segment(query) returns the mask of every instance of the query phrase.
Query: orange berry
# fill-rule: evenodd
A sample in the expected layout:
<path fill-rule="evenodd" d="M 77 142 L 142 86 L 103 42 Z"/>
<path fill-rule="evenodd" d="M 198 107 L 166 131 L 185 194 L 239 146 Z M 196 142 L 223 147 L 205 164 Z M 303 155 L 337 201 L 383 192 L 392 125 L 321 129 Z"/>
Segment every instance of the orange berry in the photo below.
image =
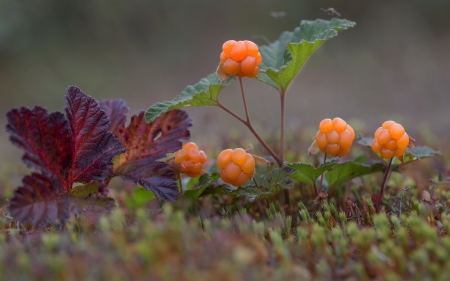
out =
<path fill-rule="evenodd" d="M 225 54 L 227 58 L 230 57 L 230 54 L 233 47 L 236 43 L 236 41 L 234 40 L 229 40 L 227 41 L 223 44 L 222 49 Z"/>
<path fill-rule="evenodd" d="M 256 59 L 256 65 L 260 65 L 262 61 L 262 57 L 259 51 L 255 57 Z"/>
<path fill-rule="evenodd" d="M 230 55 L 230 57 L 234 60 L 239 62 L 243 60 L 247 55 L 247 49 L 245 44 L 243 41 L 240 41 L 236 42 L 231 50 Z"/>
<path fill-rule="evenodd" d="M 227 150 L 223 150 L 219 155 L 217 159 L 217 165 L 222 169 L 226 168 L 226 167 L 231 160 L 233 151 L 232 149 L 225 149 Z"/>
<path fill-rule="evenodd" d="M 350 150 L 350 148 L 342 148 L 342 149 L 337 155 L 341 157 L 342 157 L 348 154 Z"/>
<path fill-rule="evenodd" d="M 379 153 L 380 152 L 382 147 L 378 142 L 376 138 L 374 138 L 372 142 L 372 149 L 377 153 Z"/>
<path fill-rule="evenodd" d="M 392 138 L 397 139 L 401 138 L 404 135 L 405 131 L 402 125 L 395 123 L 396 124 L 392 124 L 389 129 L 389 132 Z"/>
<path fill-rule="evenodd" d="M 328 153 L 328 154 L 336 156 L 337 155 L 341 152 L 341 147 L 337 144 L 328 144 L 326 148 L 326 153 Z"/>
<path fill-rule="evenodd" d="M 205 163 L 207 161 L 207 157 L 204 151 L 202 150 L 199 151 L 200 156 L 200 160 L 198 160 L 202 163 Z"/>
<path fill-rule="evenodd" d="M 220 55 L 220 59 L 221 63 L 225 63 L 225 62 L 227 59 L 226 55 L 223 51 Z"/>
<path fill-rule="evenodd" d="M 355 137 L 355 133 L 353 129 L 350 125 L 347 124 L 347 130 L 351 133 L 352 139 L 353 141 Z"/>
<path fill-rule="evenodd" d="M 389 159 L 395 156 L 400 157 L 404 154 L 409 143 L 409 137 L 406 133 L 403 127 L 399 124 L 391 120 L 383 122 L 382 127 L 378 128 L 374 135 L 375 137 L 372 143 L 372 147 L 375 152 L 380 153 L 382 158 Z"/>
<path fill-rule="evenodd" d="M 338 117 L 337 117 L 333 119 L 332 123 L 333 129 L 340 132 L 341 131 L 345 130 L 347 127 L 347 123 L 342 119 Z"/>
<path fill-rule="evenodd" d="M 382 148 L 380 152 L 382 158 L 389 159 L 391 159 L 395 155 L 394 151 L 387 148 Z"/>
<path fill-rule="evenodd" d="M 390 141 L 383 146 L 385 147 L 392 150 L 396 150 L 397 148 L 397 144 L 395 140 L 392 140 Z"/>
<path fill-rule="evenodd" d="M 327 132 L 326 136 L 328 144 L 335 144 L 339 143 L 339 134 L 338 132 L 334 130 L 331 130 Z"/>
<path fill-rule="evenodd" d="M 409 137 L 407 133 L 405 133 L 402 137 L 397 140 L 397 147 L 400 149 L 406 149 L 406 148 L 409 144 Z"/>
<path fill-rule="evenodd" d="M 258 75 L 259 71 L 259 67 L 257 65 L 252 72 L 246 75 L 246 77 L 251 78 L 256 77 Z"/>
<path fill-rule="evenodd" d="M 232 161 L 236 164 L 240 166 L 241 166 L 246 163 L 246 162 L 248 158 L 247 153 L 244 149 L 240 148 L 235 148 L 232 154 Z"/>
<path fill-rule="evenodd" d="M 178 150 L 175 154 L 175 160 L 177 163 L 181 163 L 189 158 L 187 151 L 183 149 Z"/>
<path fill-rule="evenodd" d="M 339 142 L 340 147 L 344 149 L 349 149 L 352 145 L 352 143 L 353 139 L 351 133 L 346 129 L 342 131 L 339 134 L 340 141 Z"/>
<path fill-rule="evenodd" d="M 319 148 L 322 152 L 326 152 L 325 150 L 328 143 L 327 138 L 325 133 L 319 130 L 316 135 L 315 139 L 317 144 Z"/>
<path fill-rule="evenodd" d="M 333 156 L 344 156 L 349 153 L 350 149 L 352 145 L 355 134 L 353 128 L 346 123 L 343 119 L 337 117 L 333 119 L 324 119 L 320 122 L 319 126 L 319 130 L 316 134 L 315 140 L 317 145 L 322 152 L 329 154 Z"/>
<path fill-rule="evenodd" d="M 381 129 L 377 137 L 376 137 L 379 144 L 383 145 L 387 143 L 391 140 L 391 137 L 388 130 L 386 129 Z"/>
<path fill-rule="evenodd" d="M 333 128 L 332 121 L 331 119 L 325 119 L 321 121 L 319 125 L 319 130 L 325 133 L 326 133 L 332 129 Z"/>
<path fill-rule="evenodd" d="M 395 152 L 395 156 L 399 157 L 403 156 L 406 151 L 406 148 L 402 149 L 398 148 Z"/>
<path fill-rule="evenodd" d="M 249 178 L 248 177 L 245 173 L 241 172 L 241 173 L 238 177 L 238 178 L 230 182 L 230 184 L 234 185 L 235 186 L 240 186 L 244 184 Z"/>
<path fill-rule="evenodd" d="M 249 74 L 253 72 L 256 66 L 256 60 L 255 58 L 251 56 L 247 56 L 243 61 L 242 59 L 241 66 L 241 71 L 246 74 Z"/>
<path fill-rule="evenodd" d="M 229 180 L 233 180 L 237 179 L 241 172 L 241 168 L 239 166 L 232 162 L 231 162 L 225 167 L 224 172 L 226 176 Z"/>
<path fill-rule="evenodd" d="M 227 73 L 231 75 L 235 75 L 239 73 L 240 71 L 240 64 L 231 58 L 228 58 L 223 65 L 223 70 Z"/>
<path fill-rule="evenodd" d="M 376 137 L 377 139 L 379 132 L 384 128 L 380 127 L 375 131 L 374 135 L 375 139 Z"/>
<path fill-rule="evenodd" d="M 247 49 L 247 54 L 255 57 L 258 53 L 259 52 L 258 47 L 254 42 L 248 40 L 244 40 L 244 43 Z"/>
<path fill-rule="evenodd" d="M 391 121 L 386 121 L 382 124 L 382 128 L 387 129 L 389 129 L 390 126 L 396 122 L 389 120 Z"/>
<path fill-rule="evenodd" d="M 254 158 L 251 154 L 247 154 L 248 156 L 247 160 L 242 166 L 241 164 L 241 169 L 244 173 L 249 174 L 253 174 L 255 167 L 255 163 L 256 165 Z"/>
<path fill-rule="evenodd" d="M 188 150 L 192 149 L 198 150 L 199 149 L 197 145 L 193 142 L 189 142 L 185 144 L 182 146 L 182 150 L 183 149 L 187 151 L 190 151 Z"/>

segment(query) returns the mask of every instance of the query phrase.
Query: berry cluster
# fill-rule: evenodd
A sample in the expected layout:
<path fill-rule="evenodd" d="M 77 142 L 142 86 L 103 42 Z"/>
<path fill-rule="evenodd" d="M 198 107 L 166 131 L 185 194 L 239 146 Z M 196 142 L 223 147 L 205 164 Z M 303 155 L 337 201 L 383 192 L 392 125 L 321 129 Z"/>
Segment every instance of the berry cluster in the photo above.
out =
<path fill-rule="evenodd" d="M 226 73 L 240 77 L 244 77 L 253 78 L 259 73 L 259 69 L 258 65 L 262 62 L 262 58 L 260 53 L 256 44 L 248 40 L 242 41 L 229 40 L 224 43 L 222 49 L 223 51 L 220 56 L 220 60 L 223 65 L 223 69 Z"/>
<path fill-rule="evenodd" d="M 175 155 L 175 160 L 181 167 L 181 172 L 187 175 L 192 178 L 200 176 L 202 172 L 202 166 L 207 161 L 207 157 L 203 150 L 199 150 L 198 146 L 192 142 L 188 142 L 182 146 L 182 149 L 178 150 Z"/>
<path fill-rule="evenodd" d="M 410 139 L 403 126 L 393 121 L 386 121 L 376 131 L 374 135 L 375 138 L 372 142 L 372 147 L 375 152 L 380 153 L 382 158 L 389 159 L 393 158 L 395 156 L 399 157 L 403 156 L 409 144 Z"/>
<path fill-rule="evenodd" d="M 223 181 L 227 183 L 231 184 L 235 186 L 240 186 L 244 184 L 247 180 L 252 178 L 254 173 L 255 165 L 255 160 L 253 156 L 241 148 L 237 148 L 233 150 L 229 149 L 223 150 L 219 155 L 217 159 L 217 164 L 220 169 L 220 175 Z"/>
<path fill-rule="evenodd" d="M 342 119 L 337 117 L 332 120 L 330 119 L 325 119 L 320 122 L 319 129 L 315 137 L 316 142 L 320 150 L 325 153 L 329 154 L 333 156 L 345 156 L 349 152 L 353 142 L 355 135 L 353 128 L 349 125 Z"/>

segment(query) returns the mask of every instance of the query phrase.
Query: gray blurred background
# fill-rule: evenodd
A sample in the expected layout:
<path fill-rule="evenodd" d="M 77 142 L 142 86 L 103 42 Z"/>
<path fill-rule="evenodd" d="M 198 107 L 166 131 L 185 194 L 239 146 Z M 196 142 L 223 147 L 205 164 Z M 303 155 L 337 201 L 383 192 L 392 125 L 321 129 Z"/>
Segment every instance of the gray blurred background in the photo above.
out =
<path fill-rule="evenodd" d="M 63 110 L 65 90 L 69 85 L 75 85 L 98 100 L 120 98 L 125 99 L 133 114 L 159 101 L 172 99 L 187 86 L 215 71 L 223 42 L 230 39 L 241 40 L 249 39 L 261 45 L 278 38 L 282 31 L 294 29 L 302 19 L 331 18 L 320 9 L 333 7 L 345 18 L 357 22 L 357 27 L 342 32 L 322 46 L 308 62 L 290 88 L 288 95 L 288 129 L 316 125 L 324 118 L 342 117 L 347 120 L 359 120 L 366 124 L 369 131 L 375 130 L 384 120 L 392 119 L 402 123 L 408 131 L 415 131 L 418 124 L 444 137 L 450 136 L 450 71 L 450 1 L 401 0 L 397 1 L 245 0 L 215 0 L 105 1 L 65 1 L 57 0 L 23 1 L 0 0 L 0 127 L 5 128 L 5 115 L 12 107 L 41 105 L 51 110 Z M 278 94 L 270 87 L 247 78 L 244 82 L 251 109 L 251 116 L 258 125 L 269 130 L 278 130 Z M 211 134 L 233 128 L 245 134 L 245 128 L 217 108 L 187 109 L 194 119 L 193 140 L 201 139 L 203 134 Z M 7 133 L 3 128 L 0 132 L 0 164 L 19 162 L 21 153 L 9 143 Z M 242 113 L 238 84 L 234 83 L 221 94 L 221 101 Z"/>

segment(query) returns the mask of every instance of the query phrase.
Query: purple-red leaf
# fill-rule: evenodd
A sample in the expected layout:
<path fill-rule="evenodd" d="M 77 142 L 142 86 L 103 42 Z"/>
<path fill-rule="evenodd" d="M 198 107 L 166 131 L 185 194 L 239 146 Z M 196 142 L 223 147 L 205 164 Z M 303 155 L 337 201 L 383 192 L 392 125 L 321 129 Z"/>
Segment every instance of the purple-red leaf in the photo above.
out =
<path fill-rule="evenodd" d="M 58 213 L 58 204 L 57 199 L 59 195 L 64 194 L 61 184 L 57 178 L 50 178 L 40 174 L 35 173 L 30 176 L 26 176 L 23 180 L 23 186 L 18 188 L 15 192 L 13 198 L 10 202 L 9 211 L 11 216 L 23 223 L 40 224 L 63 222 L 69 218 L 65 216 L 66 212 Z"/>
<path fill-rule="evenodd" d="M 88 182 L 92 180 L 105 180 L 109 175 L 112 165 L 111 159 L 115 156 L 125 151 L 120 141 L 113 136 L 109 131 L 111 124 L 105 112 L 101 110 L 97 101 L 83 93 L 79 88 L 72 86 L 67 89 L 66 103 L 67 101 L 66 113 L 70 125 L 73 141 L 72 154 L 72 182 Z"/>
<path fill-rule="evenodd" d="M 23 107 L 18 109 L 14 109 L 7 114 L 8 123 L 7 130 L 10 134 L 10 139 L 12 143 L 24 150 L 23 160 L 28 167 L 37 169 L 49 177 L 58 177 L 63 186 L 66 187 L 71 184 L 67 182 L 72 156 L 71 150 L 72 142 L 69 125 L 63 114 L 56 112 L 49 115 L 44 108 L 37 106 L 31 110 Z"/>
<path fill-rule="evenodd" d="M 23 107 L 11 110 L 7 115 L 8 120 L 7 131 L 11 134 L 10 138 L 11 142 L 24 150 L 23 160 L 30 167 L 39 170 L 42 174 L 33 174 L 24 178 L 22 187 L 18 188 L 15 193 L 10 205 L 11 215 L 17 220 L 34 224 L 57 223 L 65 223 L 72 213 L 81 213 L 89 208 L 83 206 L 88 198 L 97 213 L 97 208 L 110 209 L 112 199 L 101 196 L 104 185 L 99 183 L 94 185 L 93 181 L 107 181 L 111 177 L 112 163 L 112 158 L 126 150 L 120 141 L 109 131 L 111 124 L 106 114 L 100 107 L 97 101 L 83 93 L 79 88 L 71 86 L 67 91 L 66 99 L 67 105 L 66 109 L 67 119 L 61 112 L 48 113 L 44 108 L 37 106 L 31 110 Z M 75 182 L 91 183 L 77 188 L 78 193 L 68 194 Z M 80 188 L 83 194 L 90 192 L 94 197 L 79 199 L 75 195 L 80 193 Z M 119 127 L 124 125 L 117 119 L 114 124 Z M 104 203 L 99 204 L 99 200 Z"/>
<path fill-rule="evenodd" d="M 111 122 L 110 132 L 112 132 L 117 138 L 123 133 L 126 120 L 126 113 L 130 110 L 126 106 L 124 100 L 105 100 L 100 102 L 100 106 L 102 110 L 104 110 L 106 114 Z"/>
<path fill-rule="evenodd" d="M 174 152 L 181 148 L 182 145 L 179 139 L 187 139 L 190 135 L 188 128 L 191 126 L 192 122 L 188 115 L 183 111 L 179 110 L 174 110 L 164 114 L 151 123 L 146 123 L 145 119 L 144 112 L 132 117 L 130 124 L 119 137 L 127 150 L 128 151 L 114 158 L 114 162 L 113 173 L 120 175 L 124 179 L 143 185 L 146 189 L 154 192 L 156 196 L 172 202 L 176 199 L 177 187 L 175 180 L 175 176 L 166 163 L 158 162 L 157 160 L 165 157 L 167 153 Z"/>

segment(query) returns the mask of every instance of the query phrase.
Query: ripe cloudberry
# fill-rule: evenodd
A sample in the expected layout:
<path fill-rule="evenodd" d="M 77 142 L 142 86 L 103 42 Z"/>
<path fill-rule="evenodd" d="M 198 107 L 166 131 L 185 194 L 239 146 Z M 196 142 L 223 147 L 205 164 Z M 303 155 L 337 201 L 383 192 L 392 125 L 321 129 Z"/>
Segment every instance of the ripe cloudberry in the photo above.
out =
<path fill-rule="evenodd" d="M 372 148 L 375 152 L 380 153 L 382 158 L 389 159 L 393 158 L 394 156 L 401 157 L 403 156 L 410 142 L 410 138 L 403 127 L 403 126 L 393 121 L 385 121 L 376 131 L 374 135 L 375 138 L 372 142 Z"/>
<path fill-rule="evenodd" d="M 254 42 L 246 40 L 242 41 L 229 40 L 224 43 L 222 47 L 223 52 L 221 53 L 220 58 L 223 70 L 230 75 L 234 75 L 240 77 L 244 77 L 253 78 L 259 73 L 259 69 L 258 65 L 262 62 L 262 57 L 258 49 L 258 47 Z"/>
<path fill-rule="evenodd" d="M 332 120 L 330 119 L 325 119 L 320 122 L 319 129 L 315 137 L 316 143 L 320 150 L 325 153 L 329 154 L 333 156 L 345 156 L 349 152 L 353 142 L 355 135 L 353 128 L 342 119 L 337 117 Z"/>
<path fill-rule="evenodd" d="M 200 176 L 202 172 L 202 168 L 207 159 L 207 157 L 203 150 L 199 150 L 198 146 L 192 142 L 188 142 L 182 146 L 182 149 L 178 150 L 175 154 L 175 160 L 181 167 L 181 172 L 187 175 L 192 178 Z"/>
<path fill-rule="evenodd" d="M 252 178 L 254 173 L 255 165 L 255 160 L 253 156 L 241 148 L 237 148 L 233 150 L 229 149 L 223 150 L 219 155 L 217 159 L 217 163 L 220 169 L 220 175 L 223 181 L 227 183 L 231 184 L 235 186 L 240 186 L 244 184 L 247 180 Z"/>

